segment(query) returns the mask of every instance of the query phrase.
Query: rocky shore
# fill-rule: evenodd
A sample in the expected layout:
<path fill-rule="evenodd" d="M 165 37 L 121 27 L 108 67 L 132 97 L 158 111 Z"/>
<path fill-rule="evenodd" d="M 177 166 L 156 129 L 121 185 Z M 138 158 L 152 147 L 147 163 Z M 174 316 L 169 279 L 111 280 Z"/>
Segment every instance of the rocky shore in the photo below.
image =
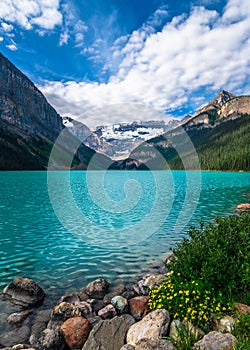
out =
<path fill-rule="evenodd" d="M 170 350 L 176 349 L 173 343 L 165 338 L 169 336 L 176 340 L 181 322 L 177 320 L 171 320 L 168 311 L 161 309 L 150 311 L 148 304 L 148 291 L 157 286 L 169 275 L 167 271 L 159 270 L 154 274 L 148 274 L 132 286 L 121 284 L 114 286 L 104 279 L 100 278 L 89 283 L 86 287 L 61 297 L 57 304 L 51 309 L 42 309 L 41 305 L 46 297 L 45 291 L 34 281 L 27 278 L 19 277 L 12 281 L 2 292 L 2 298 L 8 303 L 17 305 L 22 308 L 17 312 L 9 314 L 0 314 L 0 321 L 8 323 L 8 330 L 0 335 L 0 348 L 6 350 L 15 349 L 44 350 Z M 214 330 L 206 335 L 201 330 L 189 325 L 191 331 L 195 333 L 200 340 L 194 345 L 193 349 L 205 350 L 210 349 L 217 350 L 232 349 L 237 340 L 231 333 L 235 320 L 230 316 L 226 316 L 215 322 Z M 238 305 L 245 312 L 250 314 L 250 306 Z"/>

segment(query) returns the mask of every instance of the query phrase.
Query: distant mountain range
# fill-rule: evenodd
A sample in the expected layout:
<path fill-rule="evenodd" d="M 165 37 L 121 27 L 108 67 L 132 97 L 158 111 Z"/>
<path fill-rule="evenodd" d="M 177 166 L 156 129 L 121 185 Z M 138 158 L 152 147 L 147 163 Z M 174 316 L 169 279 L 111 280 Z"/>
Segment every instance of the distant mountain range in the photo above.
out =
<path fill-rule="evenodd" d="M 121 123 L 113 125 L 105 125 L 97 127 L 92 133 L 87 126 L 71 118 L 65 117 L 64 116 L 63 121 L 64 124 L 72 134 L 80 138 L 84 144 L 98 152 L 105 154 L 114 160 L 118 160 L 125 159 L 129 156 L 131 152 L 143 142 L 157 136 L 161 135 L 179 125 L 177 120 L 172 118 L 165 121 L 151 121 L 127 123 Z"/>
<path fill-rule="evenodd" d="M 167 169 L 166 163 L 173 169 L 194 168 L 198 166 L 192 162 L 193 156 L 188 146 L 189 138 L 192 142 L 198 155 L 202 169 L 233 170 L 250 170 L 249 130 L 250 126 L 250 96 L 237 96 L 223 90 L 211 101 L 196 112 L 193 116 L 189 115 L 181 120 L 171 119 L 164 121 L 150 121 L 127 123 L 121 123 L 114 125 L 103 125 L 92 131 L 85 125 L 71 118 L 60 116 L 33 83 L 6 58 L 0 52 L 0 170 L 37 169 L 46 169 L 50 158 L 51 151 L 56 141 L 58 159 L 52 161 L 53 167 L 61 169 L 69 166 L 63 160 L 72 158 L 71 169 L 86 169 L 91 161 L 91 169 L 105 169 L 109 167 L 113 169 Z M 70 151 L 77 146 L 77 150 L 73 158 Z M 64 136 L 63 141 L 57 138 L 63 132 Z"/>

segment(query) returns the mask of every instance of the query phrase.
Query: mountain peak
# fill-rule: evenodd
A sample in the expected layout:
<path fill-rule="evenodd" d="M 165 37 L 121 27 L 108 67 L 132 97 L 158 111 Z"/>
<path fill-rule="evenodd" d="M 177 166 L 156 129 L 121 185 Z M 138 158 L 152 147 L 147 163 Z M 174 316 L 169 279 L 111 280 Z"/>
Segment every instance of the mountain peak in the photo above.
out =
<path fill-rule="evenodd" d="M 218 94 L 213 100 L 209 102 L 209 104 L 213 104 L 217 106 L 217 107 L 221 107 L 223 104 L 232 99 L 236 97 L 237 96 L 225 90 L 221 90 Z"/>

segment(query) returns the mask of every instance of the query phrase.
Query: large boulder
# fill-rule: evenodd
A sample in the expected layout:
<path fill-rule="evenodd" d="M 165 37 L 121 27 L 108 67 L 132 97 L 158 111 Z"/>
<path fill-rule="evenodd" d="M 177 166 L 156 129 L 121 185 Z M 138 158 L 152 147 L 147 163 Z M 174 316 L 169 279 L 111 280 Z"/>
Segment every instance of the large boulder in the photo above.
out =
<path fill-rule="evenodd" d="M 140 321 L 131 326 L 132 327 L 128 330 L 127 337 L 127 344 L 137 345 L 140 340 L 144 339 L 157 340 L 161 337 L 166 335 L 169 327 L 170 319 L 169 313 L 163 309 L 159 309 L 151 312 Z"/>
<path fill-rule="evenodd" d="M 89 336 L 82 350 L 118 350 L 124 345 L 127 328 L 126 323 L 122 317 L 116 317 L 110 320 L 105 320 L 101 321 L 97 324 L 94 327 L 91 331 Z"/>
<path fill-rule="evenodd" d="M 198 342 L 194 344 L 193 349 L 194 350 L 232 350 L 237 341 L 236 338 L 232 335 L 228 333 L 224 334 L 216 331 L 212 331 L 206 335 Z"/>
<path fill-rule="evenodd" d="M 85 290 L 86 294 L 93 298 L 103 298 L 103 297 L 107 292 L 109 287 L 109 283 L 104 279 L 101 278 L 91 282 L 86 286 Z"/>
<path fill-rule="evenodd" d="M 60 332 L 63 336 L 64 339 L 70 350 L 81 349 L 86 341 L 89 335 L 91 326 L 90 327 L 90 323 L 86 318 L 82 317 L 75 317 L 67 320 L 62 324 L 60 328 Z"/>
<path fill-rule="evenodd" d="M 20 305 L 24 307 L 28 307 L 39 306 L 43 303 L 45 297 L 45 293 L 41 287 L 37 283 L 31 279 L 22 277 L 18 277 L 12 281 L 9 285 L 4 288 L 3 292 L 3 296 L 4 296 L 14 303 Z"/>

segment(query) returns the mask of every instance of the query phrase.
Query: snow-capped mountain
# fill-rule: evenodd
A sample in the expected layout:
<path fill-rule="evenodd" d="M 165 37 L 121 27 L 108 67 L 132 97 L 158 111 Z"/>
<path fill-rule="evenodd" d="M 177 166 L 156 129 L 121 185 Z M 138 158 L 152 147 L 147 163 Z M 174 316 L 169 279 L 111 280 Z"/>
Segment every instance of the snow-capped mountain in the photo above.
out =
<path fill-rule="evenodd" d="M 64 125 L 69 128 L 69 131 L 80 139 L 84 144 L 97 151 L 105 154 L 114 160 L 123 159 L 129 156 L 130 153 L 143 142 L 155 137 L 163 134 L 180 123 L 174 119 L 169 119 L 167 122 L 163 121 L 151 121 L 127 123 L 120 123 L 112 125 L 105 125 L 97 127 L 93 132 L 85 125 L 78 121 L 73 120 L 72 118 L 64 117 L 63 120 Z"/>

